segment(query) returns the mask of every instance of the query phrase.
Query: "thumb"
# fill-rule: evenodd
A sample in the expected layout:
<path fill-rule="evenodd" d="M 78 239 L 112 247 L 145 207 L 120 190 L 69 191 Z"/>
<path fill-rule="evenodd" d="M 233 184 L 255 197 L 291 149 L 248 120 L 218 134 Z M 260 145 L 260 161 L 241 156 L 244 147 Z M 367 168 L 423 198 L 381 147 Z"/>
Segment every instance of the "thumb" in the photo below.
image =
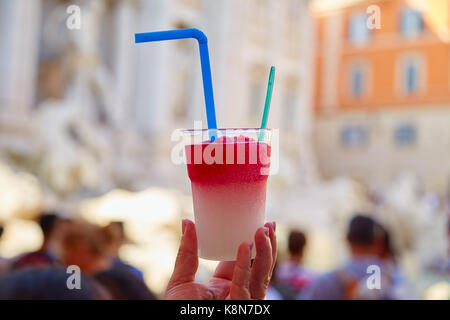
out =
<path fill-rule="evenodd" d="M 168 288 L 184 283 L 193 282 L 195 278 L 195 274 L 197 270 L 198 265 L 197 239 L 196 235 L 195 224 L 191 220 L 185 219 L 182 222 L 182 227 L 183 233 L 179 249 L 177 256 L 173 273 L 168 285 Z"/>

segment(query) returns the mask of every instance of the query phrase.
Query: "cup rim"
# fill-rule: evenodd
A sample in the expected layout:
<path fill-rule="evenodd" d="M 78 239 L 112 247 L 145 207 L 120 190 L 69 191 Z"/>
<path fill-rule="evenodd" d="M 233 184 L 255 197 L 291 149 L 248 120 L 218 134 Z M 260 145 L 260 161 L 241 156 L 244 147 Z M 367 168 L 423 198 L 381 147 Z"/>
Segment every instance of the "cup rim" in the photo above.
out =
<path fill-rule="evenodd" d="M 189 133 L 198 132 L 218 131 L 228 131 L 226 130 L 233 131 L 265 131 L 269 132 L 273 130 L 274 129 L 268 128 L 227 128 L 207 129 L 188 129 L 184 128 L 179 130 L 181 130 L 181 132 Z"/>

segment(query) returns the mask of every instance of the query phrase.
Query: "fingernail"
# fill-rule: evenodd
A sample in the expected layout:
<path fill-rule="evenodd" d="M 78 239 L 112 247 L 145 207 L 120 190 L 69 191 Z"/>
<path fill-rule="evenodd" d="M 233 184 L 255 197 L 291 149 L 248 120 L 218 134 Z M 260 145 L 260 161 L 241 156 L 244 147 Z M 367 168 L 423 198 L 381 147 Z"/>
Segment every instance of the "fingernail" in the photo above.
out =
<path fill-rule="evenodd" d="M 186 227 L 186 219 L 183 219 L 182 222 L 182 235 L 184 235 Z"/>
<path fill-rule="evenodd" d="M 269 228 L 269 238 L 272 240 L 274 236 L 275 232 L 273 224 L 271 222 L 271 228 Z"/>
<path fill-rule="evenodd" d="M 265 234 L 266 234 L 267 237 L 269 237 L 269 229 L 266 227 L 263 228 Z"/>

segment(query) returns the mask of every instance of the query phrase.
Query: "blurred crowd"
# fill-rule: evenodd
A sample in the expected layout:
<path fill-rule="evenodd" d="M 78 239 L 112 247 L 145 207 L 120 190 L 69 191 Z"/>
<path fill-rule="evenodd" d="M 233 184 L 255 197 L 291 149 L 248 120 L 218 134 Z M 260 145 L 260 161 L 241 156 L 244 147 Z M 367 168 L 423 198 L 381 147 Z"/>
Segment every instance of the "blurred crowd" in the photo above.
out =
<path fill-rule="evenodd" d="M 392 246 L 390 232 L 382 225 L 369 216 L 358 214 L 351 219 L 348 227 L 346 238 L 350 255 L 348 262 L 332 271 L 321 275 L 314 272 L 303 266 L 302 262 L 304 250 L 307 243 L 305 234 L 299 231 L 290 231 L 288 242 L 289 259 L 277 266 L 269 298 L 275 299 L 331 300 L 375 299 L 392 300 L 415 299 L 419 298 L 407 281 L 404 273 L 396 261 L 396 254 Z M 449 267 L 446 273 L 450 273 Z"/>
<path fill-rule="evenodd" d="M 143 273 L 138 269 L 122 261 L 119 256 L 119 249 L 127 241 L 122 222 L 111 222 L 106 226 L 102 227 L 80 220 L 68 219 L 56 213 L 48 212 L 39 217 L 38 222 L 43 234 L 42 246 L 36 251 L 24 254 L 10 260 L 0 259 L 0 298 L 5 299 L 150 299 L 156 298 L 146 285 L 143 278 Z M 74 281 L 80 283 L 80 288 L 71 287 L 69 278 L 73 272 L 66 271 L 69 266 L 76 266 L 76 270 L 81 270 L 80 279 Z"/>
<path fill-rule="evenodd" d="M 142 271 L 122 260 L 119 255 L 119 248 L 128 241 L 124 229 L 123 222 L 115 221 L 103 227 L 77 219 L 70 219 L 54 212 L 44 212 L 37 221 L 43 233 L 43 242 L 37 251 L 26 253 L 12 259 L 0 258 L 0 299 L 158 299 L 145 284 Z M 323 274 L 306 267 L 303 262 L 305 249 L 308 243 L 306 234 L 298 230 L 291 230 L 288 236 L 287 247 L 288 257 L 277 262 L 265 299 L 274 300 L 309 300 L 332 299 L 340 300 L 361 299 L 419 299 L 419 295 L 409 284 L 404 272 L 398 263 L 392 244 L 392 234 L 386 227 L 367 214 L 359 213 L 353 216 L 348 225 L 346 236 L 349 252 L 349 259 L 345 264 L 330 272 Z M 450 277 L 450 241 L 448 255 L 430 265 L 429 270 L 447 279 Z M 77 290 L 73 290 L 70 283 L 73 278 L 73 266 L 80 271 Z M 448 225 L 448 236 L 450 240 L 450 219 Z M 0 225 L 0 240 L 4 228 Z"/>

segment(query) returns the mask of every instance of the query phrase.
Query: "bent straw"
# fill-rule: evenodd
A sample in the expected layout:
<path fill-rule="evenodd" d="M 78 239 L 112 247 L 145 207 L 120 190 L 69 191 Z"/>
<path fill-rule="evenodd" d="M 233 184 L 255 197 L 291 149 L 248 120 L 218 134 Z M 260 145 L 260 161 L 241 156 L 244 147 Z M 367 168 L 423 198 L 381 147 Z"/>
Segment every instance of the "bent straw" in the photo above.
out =
<path fill-rule="evenodd" d="M 261 125 L 261 129 L 265 129 L 267 125 L 268 117 L 270 106 L 273 88 L 275 71 L 275 67 L 273 65 L 270 70 L 270 72 L 266 96 L 264 109 L 262 121 Z M 261 130 L 258 141 L 262 141 L 264 136 L 264 131 Z"/>
<path fill-rule="evenodd" d="M 158 41 L 173 40 L 178 39 L 193 38 L 197 40 L 199 45 L 200 58 L 202 74 L 204 94 L 208 128 L 211 129 L 217 129 L 213 91 L 211 72 L 208 45 L 208 40 L 205 34 L 201 31 L 195 28 L 190 28 L 184 29 L 162 31 L 142 33 L 135 33 L 135 43 L 151 42 Z M 215 131 L 211 131 L 210 134 L 211 141 L 214 141 L 216 136 Z"/>

